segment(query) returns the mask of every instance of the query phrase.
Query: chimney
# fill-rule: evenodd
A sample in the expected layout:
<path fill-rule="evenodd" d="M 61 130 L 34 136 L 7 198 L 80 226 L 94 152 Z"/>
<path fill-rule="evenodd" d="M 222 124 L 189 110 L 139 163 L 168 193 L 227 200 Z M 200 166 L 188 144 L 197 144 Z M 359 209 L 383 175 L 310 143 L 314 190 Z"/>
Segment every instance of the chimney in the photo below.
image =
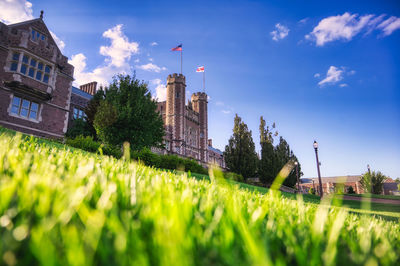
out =
<path fill-rule="evenodd" d="M 212 139 L 208 139 L 208 146 L 211 146 L 212 148 Z"/>
<path fill-rule="evenodd" d="M 81 90 L 91 95 L 94 95 L 96 92 L 97 82 L 95 81 L 88 83 L 80 86 L 80 90 Z"/>

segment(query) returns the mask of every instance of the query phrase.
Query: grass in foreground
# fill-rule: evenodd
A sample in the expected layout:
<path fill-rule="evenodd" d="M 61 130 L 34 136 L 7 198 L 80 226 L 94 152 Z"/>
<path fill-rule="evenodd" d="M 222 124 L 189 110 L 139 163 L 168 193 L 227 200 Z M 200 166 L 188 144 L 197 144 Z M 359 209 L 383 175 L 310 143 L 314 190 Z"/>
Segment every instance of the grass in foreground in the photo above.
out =
<path fill-rule="evenodd" d="M 212 178 L 212 182 L 161 171 L 125 161 L 74 150 L 52 147 L 33 139 L 23 142 L 19 136 L 13 137 L 2 134 L 0 138 L 0 254 L 1 264 L 88 265 L 136 264 L 141 265 L 267 265 L 277 264 L 320 265 L 350 265 L 371 264 L 394 265 L 400 260 L 400 231 L 399 220 L 392 222 L 368 215 L 355 215 L 342 208 L 330 207 L 328 201 L 321 205 L 305 203 L 301 198 L 293 200 L 272 191 L 265 194 L 241 189 L 237 186 Z"/>

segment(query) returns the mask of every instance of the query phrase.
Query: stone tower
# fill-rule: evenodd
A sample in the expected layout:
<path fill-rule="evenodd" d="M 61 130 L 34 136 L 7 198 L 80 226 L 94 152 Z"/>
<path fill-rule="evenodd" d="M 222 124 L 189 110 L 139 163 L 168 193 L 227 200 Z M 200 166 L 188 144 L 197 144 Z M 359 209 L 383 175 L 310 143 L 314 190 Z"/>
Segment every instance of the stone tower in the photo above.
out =
<path fill-rule="evenodd" d="M 207 98 L 207 94 L 203 92 L 198 92 L 194 94 L 192 94 L 191 99 L 193 107 L 193 110 L 199 113 L 200 135 L 200 140 L 199 144 L 200 152 L 200 157 L 201 161 L 206 162 L 208 162 L 208 110 L 207 105 L 208 103 Z"/>
<path fill-rule="evenodd" d="M 185 86 L 186 88 L 185 78 L 182 74 L 178 74 L 174 73 L 174 74 L 168 76 L 167 81 L 167 88 L 166 111 L 166 125 L 172 136 L 171 145 L 172 151 L 182 155 L 184 155 L 184 128 L 185 100 Z"/>

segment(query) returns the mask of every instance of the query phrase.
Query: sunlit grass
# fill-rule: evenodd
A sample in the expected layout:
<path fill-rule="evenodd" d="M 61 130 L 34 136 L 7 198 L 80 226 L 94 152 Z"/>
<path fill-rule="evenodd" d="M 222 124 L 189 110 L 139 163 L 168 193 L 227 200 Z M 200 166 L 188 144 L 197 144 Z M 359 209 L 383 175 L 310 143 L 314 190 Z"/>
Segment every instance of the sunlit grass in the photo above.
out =
<path fill-rule="evenodd" d="M 356 264 L 383 265 L 396 265 L 400 258 L 400 231 L 399 220 L 389 221 L 374 216 L 349 213 L 346 208 L 333 207 L 329 197 L 321 204 L 305 202 L 302 197 L 290 198 L 272 190 L 261 193 L 224 180 L 214 171 L 209 180 L 190 178 L 185 174 L 176 174 L 147 167 L 125 160 L 117 160 L 111 157 L 97 155 L 40 142 L 36 139 L 22 140 L 20 135 L 14 136 L 1 134 L 0 142 L 0 264 L 41 265 L 111 265 L 119 264 L 150 265 L 285 265 L 291 264 L 306 265 L 352 265 Z"/>

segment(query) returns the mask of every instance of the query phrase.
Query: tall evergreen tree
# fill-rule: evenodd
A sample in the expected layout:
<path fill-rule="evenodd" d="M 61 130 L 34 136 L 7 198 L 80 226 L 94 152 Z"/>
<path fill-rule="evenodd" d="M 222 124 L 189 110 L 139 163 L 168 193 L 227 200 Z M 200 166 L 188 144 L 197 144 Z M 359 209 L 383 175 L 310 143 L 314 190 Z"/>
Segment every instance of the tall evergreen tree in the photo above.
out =
<path fill-rule="evenodd" d="M 275 171 L 277 175 L 282 168 L 283 168 L 286 163 L 291 162 L 293 163 L 296 162 L 298 163 L 298 168 L 299 178 L 301 175 L 301 166 L 293 152 L 290 148 L 289 145 L 285 139 L 281 136 L 280 139 L 279 143 L 275 148 L 275 159 L 276 157 L 275 170 Z M 285 180 L 283 184 L 283 185 L 291 187 L 294 187 L 297 182 L 296 169 L 297 168 L 293 168 L 293 170 Z"/>
<path fill-rule="evenodd" d="M 275 123 L 270 130 L 269 125 L 265 129 L 266 123 L 262 116 L 260 118 L 260 128 L 259 126 L 260 134 L 261 158 L 260 157 L 258 173 L 262 183 L 269 185 L 272 183 L 276 176 L 276 169 L 275 165 L 276 161 L 274 148 L 273 144 L 274 138 L 272 137 L 277 135 L 277 132 L 274 133 L 273 130 L 275 130 Z"/>
<path fill-rule="evenodd" d="M 234 119 L 234 123 L 233 134 L 229 140 L 229 144 L 225 148 L 224 156 L 226 164 L 230 171 L 240 174 L 246 178 L 254 177 L 257 169 L 257 163 L 258 159 L 257 155 L 255 151 L 255 146 L 254 142 L 252 138 L 252 133 L 247 126 L 237 114 Z"/>

